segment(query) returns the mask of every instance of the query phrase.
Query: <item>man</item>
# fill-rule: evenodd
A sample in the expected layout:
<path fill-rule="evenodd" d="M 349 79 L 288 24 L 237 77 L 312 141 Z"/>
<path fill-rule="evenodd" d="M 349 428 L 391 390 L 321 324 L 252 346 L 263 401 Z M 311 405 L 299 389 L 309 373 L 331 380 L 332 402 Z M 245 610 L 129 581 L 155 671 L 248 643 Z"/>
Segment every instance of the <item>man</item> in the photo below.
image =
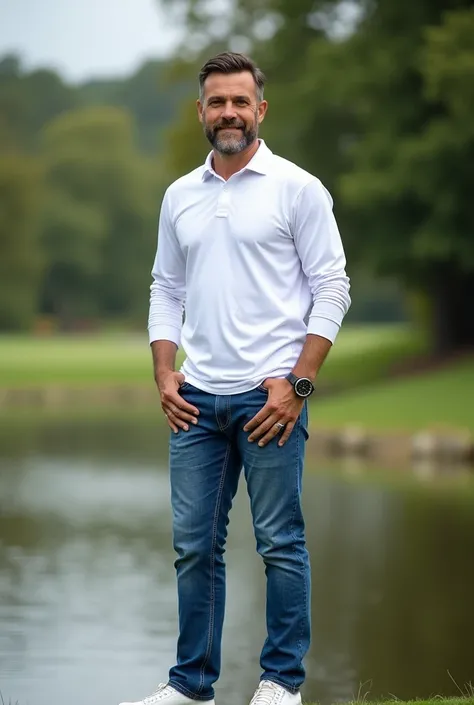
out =
<path fill-rule="evenodd" d="M 214 703 L 213 686 L 220 674 L 225 594 L 224 551 L 229 513 L 243 465 L 250 501 L 258 552 L 264 560 L 267 579 L 267 638 L 261 654 L 262 678 L 250 705 L 298 705 L 305 673 L 302 661 L 310 644 L 310 571 L 301 505 L 304 447 L 307 436 L 307 404 L 318 372 L 336 336 L 350 301 L 344 254 L 329 195 L 317 178 L 274 154 L 257 135 L 268 108 L 263 96 L 264 76 L 251 60 L 241 54 L 223 53 L 207 62 L 200 73 L 199 119 L 213 148 L 205 164 L 173 183 L 166 192 L 161 209 L 158 244 L 151 289 L 149 328 L 156 381 L 172 435 L 170 442 L 170 474 L 179 607 L 178 661 L 156 693 L 134 705 L 187 705 L 197 700 Z M 181 342 L 187 357 L 181 371 L 175 371 L 176 350 Z"/>

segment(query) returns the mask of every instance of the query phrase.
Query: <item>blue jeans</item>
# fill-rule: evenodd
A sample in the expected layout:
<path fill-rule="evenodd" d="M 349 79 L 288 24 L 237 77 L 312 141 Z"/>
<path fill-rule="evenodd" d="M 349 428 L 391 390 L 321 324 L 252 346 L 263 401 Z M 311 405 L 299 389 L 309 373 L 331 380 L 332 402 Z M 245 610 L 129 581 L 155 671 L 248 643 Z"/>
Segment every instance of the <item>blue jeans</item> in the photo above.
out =
<path fill-rule="evenodd" d="M 176 665 L 170 670 L 169 681 L 174 688 L 192 699 L 204 701 L 214 699 L 213 685 L 219 677 L 221 664 L 221 643 L 225 603 L 225 570 L 224 555 L 229 513 L 243 465 L 249 495 L 257 548 L 264 561 L 267 580 L 266 610 L 267 636 L 261 655 L 262 678 L 274 681 L 293 693 L 299 690 L 306 674 L 302 662 L 310 644 L 310 566 L 305 541 L 301 496 L 304 451 L 307 434 L 307 410 L 305 406 L 286 444 L 279 448 L 275 438 L 264 448 L 250 442 L 242 427 L 266 404 L 267 392 L 261 387 L 248 392 L 230 396 L 218 396 L 203 392 L 186 383 L 181 388 L 181 395 L 200 410 L 199 423 L 188 430 L 170 434 L 170 468 L 174 547 L 178 557 L 175 563 L 177 574 L 179 613 L 179 633 Z"/>

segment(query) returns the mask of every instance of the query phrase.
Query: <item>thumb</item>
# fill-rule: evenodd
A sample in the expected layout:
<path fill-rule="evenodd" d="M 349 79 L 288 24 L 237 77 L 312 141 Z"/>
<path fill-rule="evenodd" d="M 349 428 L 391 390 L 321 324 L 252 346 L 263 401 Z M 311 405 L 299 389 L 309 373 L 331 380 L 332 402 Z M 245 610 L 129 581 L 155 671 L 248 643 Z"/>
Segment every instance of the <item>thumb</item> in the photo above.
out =
<path fill-rule="evenodd" d="M 181 385 L 184 383 L 185 379 L 185 377 L 183 373 L 179 372 L 177 372 L 175 378 L 179 385 Z"/>

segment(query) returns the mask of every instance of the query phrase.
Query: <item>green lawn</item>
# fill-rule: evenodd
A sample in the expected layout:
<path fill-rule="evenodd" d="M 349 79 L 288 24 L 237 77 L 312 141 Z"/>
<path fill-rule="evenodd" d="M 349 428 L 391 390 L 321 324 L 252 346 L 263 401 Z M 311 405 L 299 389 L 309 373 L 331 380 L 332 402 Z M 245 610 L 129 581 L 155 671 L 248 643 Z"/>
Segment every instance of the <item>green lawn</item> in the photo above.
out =
<path fill-rule="evenodd" d="M 49 384 L 79 384 L 152 382 L 151 359 L 146 336 L 58 336 L 52 337 L 4 336 L 0 337 L 0 386 L 23 386 Z"/>
<path fill-rule="evenodd" d="M 120 335 L 47 337 L 9 336 L 0 336 L 0 387 L 52 384 L 152 383 L 151 359 L 146 334 L 133 336 Z M 420 336 L 401 326 L 355 327 L 345 326 L 342 330 L 320 376 L 320 384 L 344 386 L 365 383 L 381 378 L 392 364 L 423 349 L 423 342 Z"/>
<path fill-rule="evenodd" d="M 437 698 L 405 701 L 397 700 L 372 701 L 360 700 L 354 701 L 351 703 L 347 703 L 344 705 L 474 705 L 474 697 L 456 698 L 447 698 L 435 697 Z M 316 703 L 305 703 L 305 705 L 319 705 Z"/>
<path fill-rule="evenodd" d="M 474 430 L 474 358 L 440 371 L 386 381 L 387 374 L 393 365 L 424 351 L 425 345 L 422 336 L 403 326 L 346 327 L 342 330 L 318 378 L 318 388 L 329 393 L 320 397 L 316 394 L 311 403 L 311 424 L 331 429 L 352 423 L 376 430 L 412 430 L 430 427 L 462 427 Z M 151 358 L 146 335 L 117 335 L 50 337 L 0 336 L 0 388 L 42 385 L 153 384 Z M 344 393 L 331 393 L 339 388 Z"/>
<path fill-rule="evenodd" d="M 311 404 L 311 423 L 315 426 L 330 428 L 353 424 L 376 430 L 403 430 L 411 431 L 422 428 L 441 429 L 451 427 L 464 428 L 474 431 L 474 356 L 443 369 L 401 379 L 394 379 L 342 394 L 319 399 L 315 396 Z"/>

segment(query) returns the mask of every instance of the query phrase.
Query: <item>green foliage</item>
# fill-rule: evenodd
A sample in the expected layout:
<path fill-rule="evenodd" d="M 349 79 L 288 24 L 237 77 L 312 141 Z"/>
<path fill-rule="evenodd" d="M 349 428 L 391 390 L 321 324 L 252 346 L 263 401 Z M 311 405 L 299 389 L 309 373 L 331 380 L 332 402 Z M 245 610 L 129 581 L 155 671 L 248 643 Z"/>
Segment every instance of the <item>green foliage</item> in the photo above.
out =
<path fill-rule="evenodd" d="M 0 58 L 0 149 L 7 144 L 30 150 L 36 149 L 39 132 L 49 121 L 65 112 L 78 108 L 96 106 L 112 106 L 121 108 L 132 115 L 137 127 L 134 137 L 142 151 L 155 153 L 162 143 L 164 129 L 173 119 L 177 112 L 179 103 L 189 90 L 189 80 L 168 81 L 167 62 L 147 61 L 132 75 L 124 79 L 92 80 L 78 86 L 66 85 L 57 74 L 50 70 L 25 71 L 18 56 L 7 56 Z"/>
<path fill-rule="evenodd" d="M 144 282 L 148 279 L 155 242 L 156 198 L 158 179 L 154 172 L 153 162 L 138 154 L 134 145 L 133 123 L 129 115 L 119 108 L 95 107 L 64 114 L 49 124 L 42 135 L 42 153 L 44 158 L 47 189 L 42 225 L 42 238 L 49 266 L 44 282 L 44 304 L 47 310 L 61 319 L 64 328 L 73 324 L 76 318 L 96 315 L 145 316 L 146 296 Z"/>
<path fill-rule="evenodd" d="M 40 184 L 40 171 L 38 165 L 30 159 L 13 154 L 0 156 L 0 329 L 9 330 L 27 329 L 31 326 L 36 312 L 38 292 L 42 262 L 37 230 L 37 219 Z"/>
<path fill-rule="evenodd" d="M 474 122 L 471 115 L 474 102 L 474 12 L 470 0 L 377 0 L 350 4 L 331 0 L 268 0 L 257 4 L 247 0 L 229 1 L 225 20 L 219 24 L 209 15 L 212 6 L 193 0 L 183 0 L 180 4 L 190 30 L 186 42 L 199 36 L 199 51 L 183 53 L 196 73 L 201 62 L 217 49 L 235 47 L 244 37 L 248 49 L 268 76 L 269 113 L 261 132 L 273 149 L 318 175 L 332 192 L 351 270 L 360 265 L 376 274 L 394 276 L 429 300 L 433 338 L 439 350 L 474 344 L 474 326 L 468 322 L 472 317 L 463 302 L 471 298 L 474 278 L 474 212 L 472 208 L 474 145 Z M 195 128 L 187 112 L 173 134 L 187 144 L 195 140 Z M 180 169 L 191 168 L 196 154 L 172 156 Z"/>
<path fill-rule="evenodd" d="M 2 242 L 2 309 L 0 329 L 32 327 L 37 314 L 52 316 L 62 328 L 93 325 L 93 319 L 117 318 L 143 329 L 146 319 L 150 273 L 155 247 L 159 206 L 167 181 L 157 148 L 166 123 L 171 120 L 186 82 L 180 79 L 170 85 L 162 62 L 148 62 L 128 79 L 90 82 L 81 86 L 68 86 L 52 71 L 25 72 L 18 57 L 8 56 L 0 60 L 0 147 Z M 21 154 L 34 154 L 38 164 L 34 185 L 26 180 L 30 163 Z M 19 214 L 14 226 L 8 225 L 13 213 Z M 22 272 L 32 272 L 27 282 L 20 278 Z M 32 205 L 37 191 L 40 196 Z"/>
<path fill-rule="evenodd" d="M 203 162 L 210 150 L 210 146 L 203 134 L 203 130 L 197 116 L 196 97 L 193 97 L 183 102 L 178 120 L 169 127 L 166 134 L 166 142 L 167 146 L 164 156 L 164 162 L 170 181 L 180 176 Z"/>
<path fill-rule="evenodd" d="M 29 73 L 23 73 L 19 58 L 12 56 L 8 56 L 0 61 L 0 150 L 6 146 L 30 150 L 35 148 L 38 132 L 49 120 L 63 111 L 73 109 L 78 103 L 78 97 L 74 89 L 64 84 L 60 77 L 52 71 L 46 70 L 39 70 Z"/>
<path fill-rule="evenodd" d="M 79 97 L 83 105 L 96 105 L 100 106 L 109 105 L 119 107 L 128 111 L 133 115 L 137 128 L 136 134 L 137 142 L 141 149 L 146 152 L 155 152 L 161 148 L 163 143 L 164 131 L 176 116 L 180 102 L 190 89 L 189 81 L 177 80 L 170 82 L 167 77 L 167 66 L 164 62 L 156 61 L 150 61 L 145 63 L 131 76 L 123 80 L 105 81 L 90 80 L 79 88 Z"/>
<path fill-rule="evenodd" d="M 472 23 L 473 11 L 458 11 L 444 15 L 434 3 L 418 3 L 417 24 L 402 35 L 387 32 L 389 28 L 369 20 L 351 41 L 351 53 L 356 66 L 353 79 L 353 96 L 359 100 L 358 123 L 365 128 L 352 149 L 353 167 L 341 177 L 342 192 L 356 226 L 351 233 L 357 238 L 359 256 L 370 256 L 379 269 L 395 272 L 410 281 L 429 280 L 434 267 L 448 263 L 462 270 L 474 270 L 474 221 L 467 197 L 473 183 L 469 166 L 474 152 L 474 132 L 464 113 L 453 109 L 453 104 L 464 103 L 460 96 L 470 92 L 474 73 L 468 71 L 469 57 L 474 67 L 474 49 L 466 45 L 466 24 Z M 446 88 L 445 75 L 454 72 L 453 64 L 459 67 L 455 89 Z"/>
<path fill-rule="evenodd" d="M 0 155 L 10 155 L 16 165 L 10 178 L 2 160 L 2 190 L 11 203 L 1 204 L 6 214 L 14 211 L 30 169 L 18 154 L 35 154 L 44 169 L 44 184 L 38 171 L 18 223 L 23 241 L 2 236 L 10 252 L 3 260 L 38 273 L 41 244 L 45 269 L 36 303 L 32 303 L 39 273 L 31 278 L 30 298 L 20 325 L 32 320 L 34 312 L 58 314 L 63 325 L 72 325 L 78 317 L 117 317 L 145 322 L 149 278 L 161 192 L 171 180 L 201 163 L 209 148 L 196 117 L 197 70 L 209 55 L 226 48 L 248 50 L 267 73 L 270 108 L 261 133 L 274 150 L 318 175 L 332 192 L 354 283 L 352 318 L 386 316 L 402 308 L 401 286 L 407 286 L 425 322 L 429 322 L 439 351 L 474 344 L 474 319 L 469 304 L 474 286 L 474 211 L 470 204 L 473 190 L 474 122 L 471 115 L 474 102 L 474 11 L 470 0 L 376 0 L 349 3 L 335 0 L 228 0 L 226 11 L 217 16 L 212 4 L 191 0 L 167 0 L 168 9 L 187 22 L 188 32 L 175 65 L 150 60 L 128 79 L 89 82 L 72 88 L 51 70 L 26 71 L 14 55 L 0 60 Z M 44 186 L 40 215 L 35 220 L 33 197 Z M 390 277 L 381 286 L 374 276 Z M 29 238 L 32 247 L 19 246 Z M 40 231 L 40 245 L 33 233 Z"/>

